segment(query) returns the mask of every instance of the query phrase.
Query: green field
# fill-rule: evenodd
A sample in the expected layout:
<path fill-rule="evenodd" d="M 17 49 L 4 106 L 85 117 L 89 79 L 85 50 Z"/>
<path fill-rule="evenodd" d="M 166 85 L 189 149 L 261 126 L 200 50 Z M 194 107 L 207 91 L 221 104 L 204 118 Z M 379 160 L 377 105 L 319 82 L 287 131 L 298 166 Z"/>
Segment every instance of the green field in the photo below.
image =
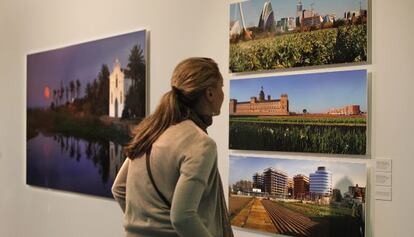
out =
<path fill-rule="evenodd" d="M 263 70 L 270 70 L 284 68 L 344 63 L 361 62 L 367 61 L 367 24 L 343 26 L 338 28 L 326 29 L 308 32 L 296 33 L 230 44 L 230 59 L 229 68 L 231 72 L 243 72 Z"/>
<path fill-rule="evenodd" d="M 277 203 L 282 206 L 294 211 L 297 212 L 301 213 L 309 217 L 314 217 L 335 216 L 351 216 L 352 212 L 351 208 L 337 207 L 327 206 L 323 205 L 319 205 L 306 203 L 292 202 L 288 202 L 278 201 Z"/>
<path fill-rule="evenodd" d="M 231 117 L 229 129 L 230 130 L 229 143 L 230 149 L 255 150 L 302 152 L 324 153 L 335 154 L 345 154 L 364 155 L 366 152 L 366 117 L 316 117 L 294 116 L 282 116 L 280 117 L 265 117 L 261 118 L 249 117 Z"/>

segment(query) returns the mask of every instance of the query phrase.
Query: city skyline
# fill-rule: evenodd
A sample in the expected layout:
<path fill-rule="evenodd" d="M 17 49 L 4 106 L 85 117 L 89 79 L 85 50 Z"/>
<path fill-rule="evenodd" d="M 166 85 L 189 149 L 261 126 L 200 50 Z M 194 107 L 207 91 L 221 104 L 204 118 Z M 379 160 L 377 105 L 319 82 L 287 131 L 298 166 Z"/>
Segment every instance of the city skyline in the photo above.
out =
<path fill-rule="evenodd" d="M 27 108 L 45 108 L 49 107 L 53 99 L 50 95 L 53 90 L 69 85 L 70 81 L 74 81 L 78 79 L 81 83 L 80 98 L 85 95 L 86 84 L 94 81 L 98 76 L 103 64 L 107 65 L 111 72 L 115 64 L 116 58 L 120 61 L 122 68 L 126 67 L 130 52 L 134 45 L 139 45 L 143 51 L 144 57 L 146 59 L 146 30 L 141 30 L 134 32 L 110 37 L 45 51 L 27 55 Z M 48 91 L 46 97 L 46 86 Z"/>
<path fill-rule="evenodd" d="M 308 9 L 306 10 L 311 10 L 311 3 L 314 3 L 314 11 L 322 15 L 331 14 L 335 13 L 337 18 L 343 18 L 344 12 L 349 11 L 358 10 L 362 5 L 362 9 L 367 9 L 367 0 L 347 0 L 343 1 L 339 0 L 326 1 L 306 0 L 302 0 L 303 10 Z M 260 15 L 264 4 L 267 0 L 251 0 L 247 1 L 243 1 L 242 4 L 244 15 L 246 27 L 250 27 L 258 25 Z M 275 21 L 277 21 L 284 17 L 296 17 L 296 12 L 297 0 L 291 0 L 287 1 L 279 0 L 270 0 L 275 17 Z M 237 3 L 230 4 L 230 21 L 238 20 L 240 19 L 240 15 Z"/>
<path fill-rule="evenodd" d="M 298 160 L 275 158 L 246 157 L 242 156 L 236 156 L 230 155 L 230 168 L 229 185 L 232 185 L 238 181 L 243 180 L 252 181 L 252 176 L 257 172 L 262 172 L 267 168 L 272 167 L 283 171 L 287 173 L 290 180 L 297 174 L 302 174 L 309 177 L 310 173 L 314 173 L 319 166 L 323 166 L 332 173 L 332 185 L 333 189 L 340 189 L 342 194 L 348 191 L 348 186 L 354 186 L 357 184 L 361 187 L 366 187 L 367 173 L 365 164 L 360 163 L 325 161 L 303 160 Z"/>
<path fill-rule="evenodd" d="M 354 70 L 352 71 L 345 71 L 318 73 L 292 75 L 242 79 L 230 81 L 230 99 L 235 99 L 239 102 L 250 101 L 250 98 L 254 96 L 258 97 L 262 85 L 267 99 L 267 95 L 271 95 L 271 99 L 279 99 L 281 94 L 288 94 L 290 112 L 302 113 L 303 109 L 306 109 L 308 113 L 326 113 L 329 109 L 338 108 L 349 105 L 359 105 L 362 112 L 367 112 L 367 70 Z"/>

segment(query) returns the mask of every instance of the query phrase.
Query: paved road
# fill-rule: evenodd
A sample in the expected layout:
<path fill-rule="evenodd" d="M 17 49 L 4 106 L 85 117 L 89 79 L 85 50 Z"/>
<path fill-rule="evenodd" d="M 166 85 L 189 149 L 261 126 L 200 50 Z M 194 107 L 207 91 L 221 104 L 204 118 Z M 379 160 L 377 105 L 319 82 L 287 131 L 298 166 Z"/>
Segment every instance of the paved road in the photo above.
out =
<path fill-rule="evenodd" d="M 236 226 L 241 227 L 259 230 L 269 232 L 275 233 L 279 233 L 273 224 L 260 199 L 254 198 L 248 205 L 239 212 L 239 214 L 232 219 L 232 225 Z"/>

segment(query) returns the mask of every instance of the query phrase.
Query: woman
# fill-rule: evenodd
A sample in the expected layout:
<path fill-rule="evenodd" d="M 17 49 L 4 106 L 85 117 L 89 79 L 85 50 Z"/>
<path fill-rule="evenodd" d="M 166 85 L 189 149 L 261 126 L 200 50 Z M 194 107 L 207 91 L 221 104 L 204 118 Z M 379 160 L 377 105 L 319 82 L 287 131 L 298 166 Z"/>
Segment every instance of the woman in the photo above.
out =
<path fill-rule="evenodd" d="M 212 116 L 219 115 L 224 96 L 223 91 L 223 79 L 215 62 L 208 58 L 190 58 L 178 64 L 173 73 L 171 81 L 171 90 L 164 95 L 154 113 L 143 120 L 134 130 L 134 136 L 125 149 L 127 157 L 116 178 L 112 190 L 114 197 L 119 203 L 124 213 L 124 225 L 127 236 L 182 237 L 224 237 L 233 236 L 229 221 L 220 177 L 217 166 L 217 151 L 215 142 L 208 136 L 206 130 L 208 126 L 212 124 Z"/>

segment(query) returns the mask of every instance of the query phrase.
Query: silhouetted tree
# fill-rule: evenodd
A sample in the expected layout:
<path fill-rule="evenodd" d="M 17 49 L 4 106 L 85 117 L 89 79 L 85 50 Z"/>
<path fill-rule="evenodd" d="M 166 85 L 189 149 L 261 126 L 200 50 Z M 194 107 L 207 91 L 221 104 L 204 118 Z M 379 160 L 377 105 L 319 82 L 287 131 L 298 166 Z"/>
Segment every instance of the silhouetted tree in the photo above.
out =
<path fill-rule="evenodd" d="M 146 84 L 145 80 L 146 76 L 146 64 L 143 50 L 140 45 L 135 45 L 131 50 L 129 55 L 127 67 L 125 70 L 125 77 L 132 79 L 132 84 L 127 93 L 125 100 L 125 104 L 124 111 L 122 117 L 125 118 L 141 118 L 145 116 L 145 107 L 146 105 L 145 100 L 146 96 L 145 94 L 146 88 Z"/>
<path fill-rule="evenodd" d="M 79 79 L 77 79 L 76 82 L 76 98 L 79 98 L 80 97 L 81 83 Z"/>
<path fill-rule="evenodd" d="M 74 81 L 71 80 L 69 84 L 71 98 L 69 99 L 72 101 L 74 97 L 75 89 L 75 85 Z"/>

